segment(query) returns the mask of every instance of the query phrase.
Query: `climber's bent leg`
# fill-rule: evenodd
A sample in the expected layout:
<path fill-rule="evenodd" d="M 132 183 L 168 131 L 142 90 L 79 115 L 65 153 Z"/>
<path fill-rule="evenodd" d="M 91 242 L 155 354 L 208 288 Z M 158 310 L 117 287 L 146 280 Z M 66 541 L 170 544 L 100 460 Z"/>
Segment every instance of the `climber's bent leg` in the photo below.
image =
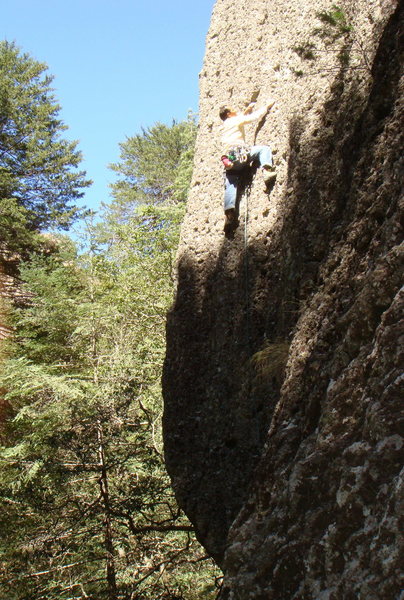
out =
<path fill-rule="evenodd" d="M 250 151 L 250 155 L 251 159 L 258 162 L 261 167 L 273 167 L 273 158 L 271 148 L 268 146 L 253 146 Z"/>
<path fill-rule="evenodd" d="M 273 165 L 273 159 L 272 152 L 269 146 L 253 146 L 250 152 L 250 156 L 252 160 L 257 161 L 262 169 L 265 186 L 264 192 L 270 193 L 276 178 L 276 173 L 275 169 Z"/>

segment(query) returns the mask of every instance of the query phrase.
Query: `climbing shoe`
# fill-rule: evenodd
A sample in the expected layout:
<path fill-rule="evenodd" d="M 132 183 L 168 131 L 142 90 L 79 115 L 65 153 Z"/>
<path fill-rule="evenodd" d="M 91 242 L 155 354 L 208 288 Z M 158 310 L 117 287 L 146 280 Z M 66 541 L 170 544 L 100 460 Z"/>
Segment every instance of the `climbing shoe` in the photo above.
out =
<path fill-rule="evenodd" d="M 271 166 L 266 166 L 262 168 L 263 173 L 263 177 L 265 184 L 271 182 L 276 178 L 276 174 L 275 167 Z"/>
<path fill-rule="evenodd" d="M 228 234 L 234 231 L 238 227 L 239 223 L 236 212 L 237 211 L 233 208 L 234 209 L 228 209 L 225 213 L 225 218 L 224 231 L 227 235 Z"/>
<path fill-rule="evenodd" d="M 268 167 L 263 167 L 262 172 L 263 170 L 263 178 L 265 186 L 264 190 L 263 191 L 268 194 L 272 191 L 275 182 L 276 176 L 276 172 L 274 167 L 272 166 L 266 166 Z"/>
<path fill-rule="evenodd" d="M 228 224 L 233 224 L 236 219 L 236 212 L 234 208 L 233 208 L 225 211 L 225 225 Z"/>

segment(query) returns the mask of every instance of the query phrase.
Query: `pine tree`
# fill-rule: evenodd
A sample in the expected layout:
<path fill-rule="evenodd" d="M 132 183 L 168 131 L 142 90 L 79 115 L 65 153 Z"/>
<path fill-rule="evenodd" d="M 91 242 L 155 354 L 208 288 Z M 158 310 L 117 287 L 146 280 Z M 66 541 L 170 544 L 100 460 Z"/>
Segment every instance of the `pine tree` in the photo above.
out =
<path fill-rule="evenodd" d="M 121 207 L 123 213 L 133 213 L 134 207 L 144 203 L 154 205 L 180 203 L 185 202 L 187 195 L 192 173 L 194 149 L 197 127 L 195 118 L 191 113 L 187 120 L 179 122 L 173 121 L 171 126 L 159 123 L 147 129 L 143 129 L 141 134 L 128 137 L 126 141 L 120 144 L 121 153 L 119 162 L 111 165 L 111 169 L 119 175 L 120 179 L 112 185 L 112 194 L 115 200 L 115 208 Z"/>
<path fill-rule="evenodd" d="M 77 144 L 60 137 L 67 128 L 59 118 L 60 108 L 51 89 L 52 78 L 47 72 L 47 66 L 24 53 L 13 43 L 2 41 L 0 45 L 0 237 L 8 247 L 30 243 L 29 233 L 52 226 L 66 230 L 74 220 L 81 215 L 75 203 L 83 194 L 83 189 L 92 182 L 85 179 L 85 172 L 77 170 L 82 156 L 77 149 Z"/>
<path fill-rule="evenodd" d="M 2 468 L 0 477 L 2 589 L 10 600 L 86 598 L 115 600 L 171 598 L 211 598 L 211 570 L 204 567 L 204 557 L 194 539 L 192 528 L 177 508 L 163 464 L 160 420 L 161 412 L 160 374 L 164 353 L 164 316 L 171 300 L 172 284 L 169 276 L 179 223 L 168 226 L 167 215 L 159 219 L 149 206 L 124 224 L 116 223 L 101 227 L 101 245 L 90 225 L 89 251 L 78 257 L 72 242 L 60 240 L 58 252 L 36 256 L 21 269 L 31 297 L 31 305 L 17 311 L 15 325 L 19 341 L 0 381 L 16 414 L 8 426 L 8 436 L 0 454 Z"/>
<path fill-rule="evenodd" d="M 21 265 L 21 277 L 26 283 L 27 306 L 15 310 L 15 340 L 0 380 L 13 411 L 0 454 L 0 590 L 10 600 L 60 600 L 87 598 L 94 600 L 193 600 L 214 597 L 214 569 L 196 542 L 191 525 L 177 507 L 164 466 L 162 446 L 160 378 L 165 351 L 165 318 L 173 293 L 172 270 L 184 205 L 181 201 L 152 194 L 143 205 L 146 186 L 139 195 L 132 182 L 123 180 L 128 192 L 127 200 L 118 192 L 97 226 L 87 222 L 86 252 L 80 254 L 69 238 L 56 238 Z M 176 167 L 165 187 L 185 195 L 190 179 L 190 162 L 195 123 L 181 124 L 182 142 L 178 147 Z M 153 183 L 148 161 L 144 162 L 145 173 L 137 172 L 137 181 Z M 150 136 L 145 134 L 146 144 L 139 144 L 140 152 L 156 153 L 159 145 L 151 146 Z M 171 128 L 172 139 L 179 141 L 177 124 Z M 136 154 L 130 160 L 139 164 Z"/>

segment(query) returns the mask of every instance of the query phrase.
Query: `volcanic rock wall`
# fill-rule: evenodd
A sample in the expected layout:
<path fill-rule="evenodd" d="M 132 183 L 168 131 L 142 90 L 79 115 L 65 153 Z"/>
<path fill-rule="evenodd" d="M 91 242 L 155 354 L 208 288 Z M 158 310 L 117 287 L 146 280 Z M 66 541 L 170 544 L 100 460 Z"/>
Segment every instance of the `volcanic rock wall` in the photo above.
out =
<path fill-rule="evenodd" d="M 213 11 L 200 83 L 200 123 L 193 180 L 179 249 L 176 298 L 167 322 L 167 354 L 163 379 L 165 402 L 164 426 L 166 461 L 178 500 L 197 530 L 198 538 L 226 573 L 221 598 L 265 600 L 353 600 L 392 599 L 398 597 L 398 529 L 401 438 L 399 434 L 400 369 L 402 253 L 399 205 L 403 200 L 403 115 L 402 40 L 403 3 L 396 0 L 345 0 L 339 3 L 350 26 L 326 24 L 334 3 L 327 0 L 252 0 L 248 3 L 218 0 Z M 272 97 L 277 102 L 265 120 L 247 129 L 248 143 L 268 143 L 274 148 L 277 178 L 271 193 L 265 195 L 260 171 L 243 194 L 239 208 L 240 225 L 233 236 L 223 236 L 223 185 L 218 107 L 226 103 L 242 109 L 254 90 L 260 90 L 257 105 Z"/>

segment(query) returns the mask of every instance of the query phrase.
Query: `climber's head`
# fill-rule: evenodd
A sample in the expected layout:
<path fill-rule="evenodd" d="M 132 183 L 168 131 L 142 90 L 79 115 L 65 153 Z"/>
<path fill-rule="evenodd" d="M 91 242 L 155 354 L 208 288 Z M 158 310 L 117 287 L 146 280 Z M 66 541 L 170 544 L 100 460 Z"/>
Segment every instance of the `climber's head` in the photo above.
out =
<path fill-rule="evenodd" d="M 224 121 L 229 117 L 236 116 L 237 113 L 236 112 L 233 108 L 226 106 L 224 106 L 220 108 L 219 113 L 220 118 Z"/>

